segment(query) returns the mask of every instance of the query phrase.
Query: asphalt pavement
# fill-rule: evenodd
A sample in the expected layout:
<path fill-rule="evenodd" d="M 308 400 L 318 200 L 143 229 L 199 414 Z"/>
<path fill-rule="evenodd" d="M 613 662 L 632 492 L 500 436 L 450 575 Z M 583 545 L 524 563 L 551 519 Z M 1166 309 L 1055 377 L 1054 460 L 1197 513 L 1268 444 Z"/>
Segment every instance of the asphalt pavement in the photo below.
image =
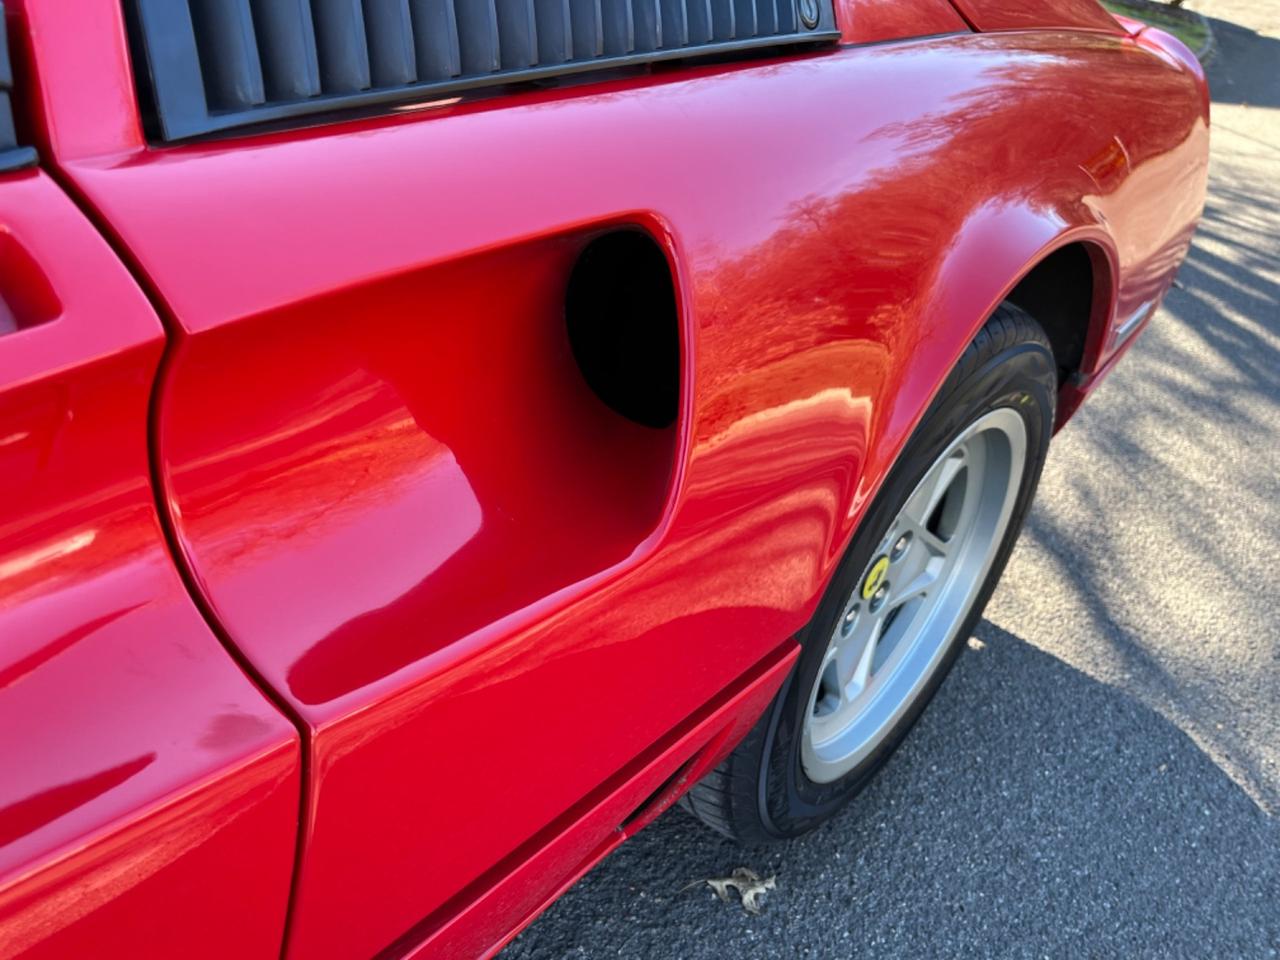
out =
<path fill-rule="evenodd" d="M 1207 212 L 1177 288 L 1124 363 L 1055 442 L 1033 515 L 974 641 L 905 745 L 866 792 L 839 817 L 808 837 L 776 848 L 740 848 L 708 832 L 678 809 L 666 815 L 588 875 L 503 952 L 502 960 L 584 957 L 684 958 L 1013 957 L 1280 957 L 1280 4 L 1273 0 L 1190 0 L 1215 27 L 1213 166 Z M 760 917 L 719 901 L 700 880 L 727 876 L 741 865 L 777 879 Z"/>

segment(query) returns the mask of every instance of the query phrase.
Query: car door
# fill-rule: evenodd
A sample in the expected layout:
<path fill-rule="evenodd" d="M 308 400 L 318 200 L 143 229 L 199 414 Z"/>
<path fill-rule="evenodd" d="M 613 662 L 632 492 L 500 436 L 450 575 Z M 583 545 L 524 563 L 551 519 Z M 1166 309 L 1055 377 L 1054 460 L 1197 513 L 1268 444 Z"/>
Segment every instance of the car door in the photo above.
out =
<path fill-rule="evenodd" d="M 599 794 L 626 780 L 752 677 L 789 655 L 847 533 L 872 415 L 886 382 L 884 345 L 869 342 L 848 288 L 828 285 L 832 263 L 798 263 L 787 284 L 762 279 L 790 272 L 788 240 L 760 236 L 761 222 L 801 230 L 822 208 L 798 205 L 794 176 L 825 187 L 857 132 L 833 136 L 819 112 L 796 116 L 794 104 L 848 96 L 842 71 L 813 69 L 833 49 L 805 46 L 762 62 L 712 64 L 462 101 L 447 91 L 385 106 L 376 89 L 409 61 L 434 62 L 388 25 L 431 13 L 426 4 L 154 4 L 91 0 L 68 31 L 51 5 L 22 5 L 50 156 L 145 281 L 172 330 L 153 409 L 158 500 L 189 580 L 214 620 L 305 732 L 304 835 L 288 946 L 291 956 L 360 957 L 422 941 L 576 822 Z M 342 123 L 213 136 L 229 117 L 277 96 L 373 90 Z M 919 17 L 867 17 L 884 37 L 965 29 L 941 2 Z M 246 22 L 266 37 L 305 20 L 319 55 L 283 44 L 255 70 Z M 184 114 L 164 70 L 194 70 L 204 56 L 200 111 Z M 137 46 L 153 28 L 188 38 L 187 56 L 164 62 Z M 530 886 L 539 902 L 592 857 L 591 843 Z M 634 331 L 633 342 L 592 345 L 603 317 Z M 634 12 L 622 43 L 636 49 L 645 28 Z M 801 350 L 780 317 L 815 331 Z M 836 38 L 829 10 L 813 22 L 820 38 Z M 741 298 L 764 282 L 770 295 L 753 306 Z M 750 30 L 775 43 L 752 5 Z M 850 390 L 850 363 L 865 385 Z"/>
<path fill-rule="evenodd" d="M 280 950 L 290 890 L 300 790 L 298 733 L 245 675 L 199 614 L 174 564 L 156 513 L 148 460 L 147 421 L 150 391 L 165 337 L 161 324 L 144 295 L 97 230 L 25 147 L 14 145 L 5 40 L 0 35 L 0 317 L 0 958 L 102 957 L 104 949 L 131 956 L 272 957 Z"/>

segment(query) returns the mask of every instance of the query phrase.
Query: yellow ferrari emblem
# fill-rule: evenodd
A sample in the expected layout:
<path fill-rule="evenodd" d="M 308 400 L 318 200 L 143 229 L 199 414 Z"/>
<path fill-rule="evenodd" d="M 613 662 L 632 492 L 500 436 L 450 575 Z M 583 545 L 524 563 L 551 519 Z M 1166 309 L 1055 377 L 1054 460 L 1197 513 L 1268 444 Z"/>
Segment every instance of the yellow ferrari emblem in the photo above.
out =
<path fill-rule="evenodd" d="M 870 600 L 879 588 L 884 580 L 890 561 L 888 555 L 881 555 L 872 565 L 867 574 L 862 587 L 861 593 L 863 600 Z"/>

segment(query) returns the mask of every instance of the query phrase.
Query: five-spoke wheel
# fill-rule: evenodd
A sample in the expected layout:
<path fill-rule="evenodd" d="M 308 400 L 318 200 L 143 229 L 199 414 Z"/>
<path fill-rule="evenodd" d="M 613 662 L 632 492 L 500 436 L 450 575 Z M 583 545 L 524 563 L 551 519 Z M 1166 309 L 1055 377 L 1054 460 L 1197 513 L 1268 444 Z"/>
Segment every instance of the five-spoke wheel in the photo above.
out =
<path fill-rule="evenodd" d="M 1005 408 L 987 413 L 961 433 L 934 462 L 889 527 L 864 575 L 860 577 L 838 620 L 819 671 L 806 724 L 802 757 L 806 773 L 816 782 L 831 782 L 847 772 L 876 747 L 935 669 L 958 623 L 956 614 L 967 609 L 984 580 L 1010 519 L 1026 460 L 1026 427 L 1016 411 Z"/>
<path fill-rule="evenodd" d="M 1034 494 L 1054 423 L 1059 367 L 1046 334 L 1029 315 L 1011 304 L 1002 304 L 969 345 L 859 519 L 857 529 L 808 624 L 799 635 L 801 653 L 795 669 L 771 707 L 729 757 L 690 791 L 684 802 L 709 825 L 735 838 L 757 842 L 802 834 L 833 815 L 864 786 L 899 745 L 938 688 L 979 617 L 1007 559 Z"/>

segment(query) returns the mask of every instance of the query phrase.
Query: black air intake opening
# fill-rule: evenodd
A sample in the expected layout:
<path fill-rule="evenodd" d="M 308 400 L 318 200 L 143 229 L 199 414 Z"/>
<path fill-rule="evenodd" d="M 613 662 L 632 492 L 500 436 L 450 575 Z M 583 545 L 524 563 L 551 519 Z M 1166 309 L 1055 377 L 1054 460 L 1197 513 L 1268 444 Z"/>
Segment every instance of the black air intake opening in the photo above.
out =
<path fill-rule="evenodd" d="M 680 396 L 680 331 L 674 284 L 666 254 L 651 237 L 636 229 L 599 236 L 583 250 L 571 274 L 566 297 L 566 324 L 572 353 L 588 385 L 603 402 L 620 415 L 650 428 L 670 427 L 678 415 Z"/>

